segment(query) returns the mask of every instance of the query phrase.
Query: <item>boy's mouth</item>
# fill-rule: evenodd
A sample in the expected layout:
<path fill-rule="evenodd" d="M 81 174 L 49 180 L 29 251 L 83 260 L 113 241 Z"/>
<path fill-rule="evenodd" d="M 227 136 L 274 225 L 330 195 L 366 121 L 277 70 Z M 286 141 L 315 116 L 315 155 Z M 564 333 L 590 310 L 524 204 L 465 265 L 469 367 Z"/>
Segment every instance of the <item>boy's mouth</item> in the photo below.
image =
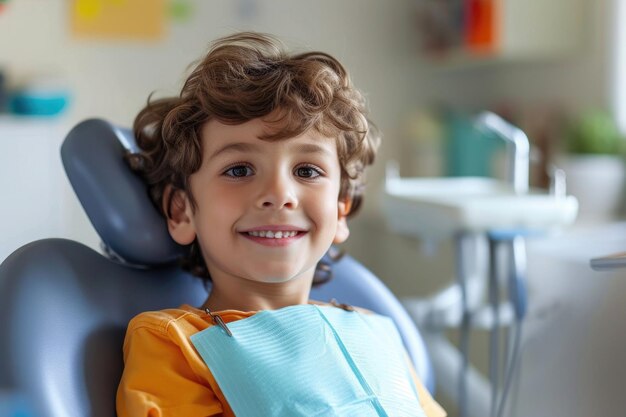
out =
<path fill-rule="evenodd" d="M 240 231 L 241 235 L 251 240 L 266 246 L 283 246 L 288 245 L 306 234 L 307 230 L 295 226 L 283 225 L 272 225 L 268 226 L 262 226 Z"/>
<path fill-rule="evenodd" d="M 275 239 L 288 238 L 296 236 L 299 232 L 294 230 L 288 231 L 276 231 L 266 230 L 268 231 L 262 230 L 256 230 L 252 231 L 245 232 L 251 236 L 264 238 Z"/>

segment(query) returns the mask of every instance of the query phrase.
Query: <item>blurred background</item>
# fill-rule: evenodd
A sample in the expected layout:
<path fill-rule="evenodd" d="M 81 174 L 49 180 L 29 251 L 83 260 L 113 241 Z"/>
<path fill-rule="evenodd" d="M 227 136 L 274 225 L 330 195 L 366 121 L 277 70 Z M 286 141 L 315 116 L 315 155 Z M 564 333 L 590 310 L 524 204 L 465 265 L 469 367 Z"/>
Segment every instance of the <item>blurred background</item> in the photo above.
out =
<path fill-rule="evenodd" d="M 387 225 L 382 200 L 386 163 L 397 160 L 402 177 L 477 176 L 503 177 L 506 169 L 502 144 L 481 136 L 472 126 L 471 116 L 488 108 L 526 131 L 531 143 L 530 186 L 548 189 L 550 168 L 557 165 L 567 173 L 568 189 L 581 203 L 576 223 L 528 241 L 529 311 L 523 341 L 522 360 L 510 405 L 510 416 L 582 416 L 623 413 L 625 407 L 626 349 L 626 273 L 618 271 L 598 273 L 589 269 L 589 259 L 626 249 L 626 225 L 622 223 L 624 196 L 623 136 L 626 132 L 626 3 L 622 1 L 546 0 L 318 0 L 0 0 L 0 191 L 0 261 L 24 243 L 49 236 L 76 239 L 99 251 L 99 240 L 72 191 L 60 164 L 59 147 L 69 129 L 84 118 L 97 117 L 128 127 L 153 91 L 158 96 L 177 94 L 192 62 L 203 55 L 212 39 L 240 30 L 268 31 L 282 39 L 293 50 L 313 49 L 328 52 L 343 62 L 369 101 L 371 116 L 385 136 L 375 167 L 370 171 L 364 211 L 351 222 L 351 237 L 344 248 L 376 273 L 401 298 L 429 297 L 456 279 L 454 240 L 426 241 L 393 233 Z M 487 368 L 486 336 L 478 332 L 471 342 L 471 357 L 480 370 Z M 456 412 L 454 401 L 440 388 L 436 397 L 453 416 Z"/>

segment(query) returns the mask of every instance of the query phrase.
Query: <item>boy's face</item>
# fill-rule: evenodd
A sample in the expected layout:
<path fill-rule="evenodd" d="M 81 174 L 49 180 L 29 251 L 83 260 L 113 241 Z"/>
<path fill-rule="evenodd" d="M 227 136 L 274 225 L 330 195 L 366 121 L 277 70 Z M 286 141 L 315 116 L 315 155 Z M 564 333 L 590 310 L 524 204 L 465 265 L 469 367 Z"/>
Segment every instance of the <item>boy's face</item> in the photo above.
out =
<path fill-rule="evenodd" d="M 197 205 L 194 211 L 185 195 L 174 198 L 172 217 L 168 222 L 170 233 L 178 243 L 189 244 L 197 237 L 214 284 L 239 280 L 263 283 L 285 282 L 299 278 L 312 278 L 317 263 L 332 244 L 343 242 L 348 236 L 345 202 L 338 202 L 341 174 L 335 139 L 324 137 L 312 130 L 298 137 L 275 141 L 266 141 L 259 139 L 271 127 L 260 118 L 238 125 L 226 125 L 214 119 L 206 123 L 202 130 L 203 161 L 199 170 L 190 177 L 189 183 Z"/>

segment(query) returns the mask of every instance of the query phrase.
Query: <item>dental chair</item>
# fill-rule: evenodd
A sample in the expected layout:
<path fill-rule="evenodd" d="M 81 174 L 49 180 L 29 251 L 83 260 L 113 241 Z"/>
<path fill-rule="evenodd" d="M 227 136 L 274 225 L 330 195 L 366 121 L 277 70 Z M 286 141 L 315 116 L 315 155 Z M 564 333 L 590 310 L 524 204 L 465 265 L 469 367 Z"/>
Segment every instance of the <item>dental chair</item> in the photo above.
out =
<path fill-rule="evenodd" d="M 150 201 L 145 183 L 129 169 L 124 160 L 125 153 L 138 151 L 132 133 L 102 120 L 92 119 L 80 123 L 69 133 L 62 146 L 61 155 L 66 172 L 79 199 L 103 243 L 103 255 L 77 242 L 63 239 L 43 239 L 18 248 L 0 266 L 0 392 L 20 394 L 32 407 L 34 417 L 115 417 L 115 394 L 123 367 L 122 346 L 127 322 L 142 311 L 176 307 L 182 304 L 201 305 L 207 296 L 207 290 L 201 281 L 178 268 L 175 261 L 183 251 L 169 236 L 165 223 Z M 430 391 L 434 390 L 434 377 L 424 344 L 415 326 L 397 299 L 373 274 L 348 255 L 335 262 L 326 257 L 326 262 L 331 263 L 334 279 L 313 291 L 310 298 L 325 301 L 334 298 L 341 302 L 366 308 L 390 317 L 395 321 L 419 376 Z"/>

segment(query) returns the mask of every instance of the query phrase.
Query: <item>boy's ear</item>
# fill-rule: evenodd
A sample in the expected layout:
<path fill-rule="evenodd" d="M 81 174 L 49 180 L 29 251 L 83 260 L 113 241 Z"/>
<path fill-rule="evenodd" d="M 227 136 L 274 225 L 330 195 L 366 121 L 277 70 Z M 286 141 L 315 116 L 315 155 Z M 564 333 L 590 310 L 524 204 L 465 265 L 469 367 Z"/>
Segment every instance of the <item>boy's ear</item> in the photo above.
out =
<path fill-rule="evenodd" d="M 187 245 L 192 243 L 196 237 L 195 226 L 193 220 L 193 213 L 191 209 L 191 204 L 185 192 L 168 185 L 165 189 L 163 196 L 163 208 L 166 215 L 168 228 L 170 234 L 174 241 L 182 245 Z"/>
<path fill-rule="evenodd" d="M 351 200 L 347 200 L 343 201 L 338 201 L 338 217 L 337 228 L 335 236 L 333 243 L 337 244 L 342 243 L 349 237 L 349 229 L 347 223 L 347 215 L 349 214 L 351 207 Z"/>

